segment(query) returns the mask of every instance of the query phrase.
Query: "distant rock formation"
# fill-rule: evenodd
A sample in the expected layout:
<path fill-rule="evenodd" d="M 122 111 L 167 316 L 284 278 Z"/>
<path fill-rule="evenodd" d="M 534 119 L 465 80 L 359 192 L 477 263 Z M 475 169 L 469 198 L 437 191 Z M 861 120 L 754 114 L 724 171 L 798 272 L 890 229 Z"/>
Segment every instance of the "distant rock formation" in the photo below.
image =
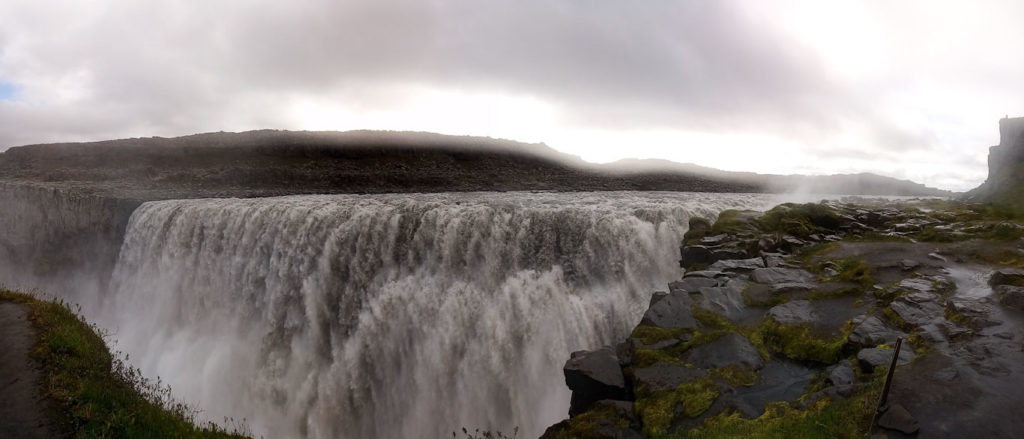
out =
<path fill-rule="evenodd" d="M 988 157 L 989 175 L 986 181 L 982 185 L 966 194 L 966 199 L 971 201 L 990 202 L 1024 207 L 1024 161 L 1024 117 L 1002 118 L 999 123 L 1000 133 L 1000 144 L 990 148 Z"/>

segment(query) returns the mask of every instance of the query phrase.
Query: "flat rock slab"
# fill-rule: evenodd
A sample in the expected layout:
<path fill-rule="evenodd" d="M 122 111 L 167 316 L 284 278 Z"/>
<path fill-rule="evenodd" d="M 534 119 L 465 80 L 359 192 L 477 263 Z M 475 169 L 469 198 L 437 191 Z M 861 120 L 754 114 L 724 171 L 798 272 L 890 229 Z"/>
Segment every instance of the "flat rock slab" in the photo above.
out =
<path fill-rule="evenodd" d="M 910 326 L 918 327 L 933 323 L 940 319 L 944 318 L 944 310 L 942 306 L 933 300 L 915 300 L 913 294 L 896 299 L 890 305 L 890 309 Z"/>
<path fill-rule="evenodd" d="M 857 357 L 858 363 L 862 370 L 869 372 L 880 366 L 887 366 L 891 364 L 893 353 L 893 349 L 876 348 L 867 348 L 858 352 Z M 902 365 L 907 364 L 914 360 L 915 355 L 909 345 L 901 348 L 897 363 L 897 365 Z"/>
<path fill-rule="evenodd" d="M 720 260 L 712 264 L 708 269 L 712 271 L 719 271 L 743 273 L 747 273 L 760 268 L 765 268 L 765 264 L 763 259 L 759 257 L 755 258 L 743 259 L 734 259 Z"/>
<path fill-rule="evenodd" d="M 771 308 L 768 312 L 768 316 L 779 323 L 788 325 L 814 322 L 816 318 L 811 302 L 807 300 L 795 300 Z"/>
<path fill-rule="evenodd" d="M 727 333 L 713 342 L 690 349 L 686 357 L 687 361 L 700 368 L 720 368 L 730 366 L 740 366 L 756 370 L 761 368 L 764 364 L 764 360 L 756 349 L 745 336 L 737 333 Z"/>
<path fill-rule="evenodd" d="M 752 281 L 760 283 L 769 284 L 796 283 L 809 283 L 815 281 L 815 276 L 806 270 L 780 267 L 774 267 L 770 268 L 761 268 L 755 269 L 749 274 Z"/>
<path fill-rule="evenodd" d="M 681 365 L 671 364 L 663 362 L 658 362 L 648 367 L 634 369 L 635 385 L 639 388 L 644 388 L 648 391 L 673 390 L 681 384 L 705 377 L 706 373 L 703 369 L 689 368 Z"/>
<path fill-rule="evenodd" d="M 915 433 L 919 430 L 919 426 L 918 422 L 902 405 L 894 404 L 887 409 L 878 420 L 878 425 L 884 428 L 899 431 L 906 434 L 911 434 Z"/>
<path fill-rule="evenodd" d="M 38 367 L 29 357 L 29 352 L 36 339 L 36 335 L 28 319 L 25 306 L 8 302 L 0 302 L 0 369 L 0 438 L 45 438 L 58 437 L 56 427 L 44 415 L 47 411 L 46 400 L 42 397 L 41 389 L 42 375 Z"/>
<path fill-rule="evenodd" d="M 672 292 L 682 291 L 688 293 L 694 293 L 699 292 L 700 289 L 706 287 L 714 287 L 719 286 L 719 280 L 717 279 L 704 277 L 688 277 L 678 281 L 676 281 L 669 283 L 669 290 Z"/>

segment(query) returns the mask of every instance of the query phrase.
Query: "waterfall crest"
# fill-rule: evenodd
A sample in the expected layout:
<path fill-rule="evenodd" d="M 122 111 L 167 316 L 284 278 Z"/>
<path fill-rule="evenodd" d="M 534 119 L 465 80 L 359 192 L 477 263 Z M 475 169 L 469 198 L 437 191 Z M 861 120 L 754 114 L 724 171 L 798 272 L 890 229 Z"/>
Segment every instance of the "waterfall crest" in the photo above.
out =
<path fill-rule="evenodd" d="M 256 434 L 271 437 L 443 437 L 462 427 L 509 430 L 518 424 L 522 437 L 537 437 L 546 426 L 566 417 L 569 396 L 560 368 L 571 351 L 612 343 L 636 324 L 652 292 L 679 277 L 678 247 L 690 215 L 711 216 L 726 208 L 765 208 L 772 201 L 764 195 L 614 192 L 610 193 L 499 193 L 301 196 L 255 199 L 174 200 L 143 203 L 131 217 L 112 280 L 112 293 L 104 298 L 98 317 L 147 376 L 160 376 L 173 387 L 176 395 L 203 408 L 208 419 L 245 418 Z"/>

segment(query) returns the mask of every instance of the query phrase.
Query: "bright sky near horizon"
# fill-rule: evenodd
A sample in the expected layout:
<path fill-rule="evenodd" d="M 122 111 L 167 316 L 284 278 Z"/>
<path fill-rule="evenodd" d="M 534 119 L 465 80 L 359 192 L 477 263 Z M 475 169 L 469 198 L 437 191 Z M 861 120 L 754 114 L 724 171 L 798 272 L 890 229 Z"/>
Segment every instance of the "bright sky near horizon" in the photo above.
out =
<path fill-rule="evenodd" d="M 334 0 L 265 1 L 232 0 L 143 2 L 127 0 L 86 1 L 8 0 L 0 3 L 0 150 L 23 144 L 271 128 L 302 130 L 391 129 L 488 136 L 541 143 L 596 163 L 626 158 L 658 158 L 737 171 L 816 174 L 873 172 L 952 190 L 968 190 L 985 180 L 988 147 L 998 142 L 997 120 L 1005 115 L 1024 115 L 1023 2 L 1013 1 L 938 2 L 930 1 L 664 1 L 627 2 L 613 1 Z"/>

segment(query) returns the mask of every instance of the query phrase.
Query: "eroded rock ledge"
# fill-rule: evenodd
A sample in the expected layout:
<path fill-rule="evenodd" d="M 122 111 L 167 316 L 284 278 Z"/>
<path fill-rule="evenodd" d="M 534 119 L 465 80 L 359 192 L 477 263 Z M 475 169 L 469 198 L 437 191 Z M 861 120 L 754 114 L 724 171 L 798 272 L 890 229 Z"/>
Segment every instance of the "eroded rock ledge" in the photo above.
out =
<path fill-rule="evenodd" d="M 880 418 L 875 432 L 888 437 L 1012 437 L 1024 421 L 1016 408 L 1024 404 L 1024 269 L 1024 230 L 1019 219 L 984 206 L 932 200 L 895 205 L 860 201 L 856 204 L 833 202 L 779 206 L 766 213 L 726 211 L 714 223 L 694 218 L 680 250 L 684 276 L 652 296 L 649 308 L 628 339 L 596 351 L 573 353 L 565 368 L 566 381 L 573 394 L 570 418 L 549 428 L 543 437 L 621 438 L 646 437 L 749 437 L 788 435 L 792 437 L 866 437 L 896 338 L 904 338 L 887 412 Z"/>

